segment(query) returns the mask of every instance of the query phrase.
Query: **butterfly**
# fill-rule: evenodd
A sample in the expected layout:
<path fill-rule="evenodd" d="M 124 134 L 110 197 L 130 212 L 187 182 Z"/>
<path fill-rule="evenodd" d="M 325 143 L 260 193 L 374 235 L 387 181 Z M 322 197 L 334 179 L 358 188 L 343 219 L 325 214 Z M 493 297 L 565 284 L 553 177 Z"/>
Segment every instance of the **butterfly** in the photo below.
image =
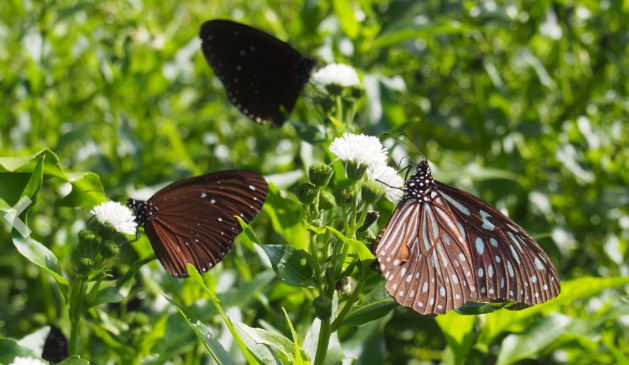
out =
<path fill-rule="evenodd" d="M 289 45 L 266 33 L 246 25 L 226 20 L 214 20 L 203 23 L 200 34 L 204 56 L 225 87 L 229 101 L 253 121 L 264 124 L 272 120 L 274 126 L 281 126 L 294 107 L 297 99 L 309 81 L 312 69 L 318 63 L 315 58 L 303 57 Z"/>
<path fill-rule="evenodd" d="M 453 309 L 460 308 L 468 301 L 515 301 L 521 308 L 542 303 L 557 296 L 560 292 L 560 284 L 557 272 L 549 258 L 537 243 L 518 225 L 495 208 L 476 197 L 456 187 L 434 180 L 429 162 L 423 159 L 417 166 L 416 173 L 407 180 L 404 187 L 404 196 L 376 241 L 375 252 L 378 268 L 385 278 L 387 292 L 401 305 L 407 307 L 420 314 L 443 314 Z"/>
<path fill-rule="evenodd" d="M 185 264 L 190 263 L 201 273 L 206 272 L 223 259 L 231 249 L 237 236 L 241 232 L 241 228 L 235 216 L 239 216 L 244 222 L 249 223 L 260 211 L 264 203 L 268 189 L 267 181 L 260 175 L 249 171 L 239 170 L 231 170 L 210 173 L 196 177 L 185 179 L 171 184 L 159 191 L 147 201 L 129 199 L 127 205 L 133 209 L 137 224 L 144 229 L 156 255 L 166 270 L 175 277 L 189 277 Z"/>
<path fill-rule="evenodd" d="M 50 325 L 50 331 L 44 343 L 41 357 L 51 363 L 51 364 L 55 364 L 61 362 L 67 358 L 69 352 L 68 347 L 68 343 L 67 339 L 64 335 L 60 328 L 54 325 Z"/>

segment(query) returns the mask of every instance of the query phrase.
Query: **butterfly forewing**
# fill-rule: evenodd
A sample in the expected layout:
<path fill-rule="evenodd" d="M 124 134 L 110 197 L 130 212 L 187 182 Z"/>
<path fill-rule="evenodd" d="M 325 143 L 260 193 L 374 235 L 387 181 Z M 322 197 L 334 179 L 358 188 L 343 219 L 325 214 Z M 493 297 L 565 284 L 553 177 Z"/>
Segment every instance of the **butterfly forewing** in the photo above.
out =
<path fill-rule="evenodd" d="M 512 300 L 526 306 L 538 304 L 557 296 L 560 290 L 558 275 L 549 258 L 531 237 L 520 227 L 497 210 L 481 200 L 457 188 L 433 180 L 428 163 L 424 161 L 418 167 L 418 171 L 406 184 L 404 198 L 379 236 L 376 247 L 376 255 L 380 270 L 387 281 L 386 288 L 397 302 L 421 314 L 441 314 L 463 305 L 468 301 Z"/>
<path fill-rule="evenodd" d="M 275 125 L 282 125 L 286 118 L 284 113 L 290 114 L 299 95 L 307 84 L 312 70 L 316 63 L 315 59 L 302 57 L 299 53 L 287 44 L 264 32 L 242 24 L 224 20 L 214 20 L 204 23 L 201 29 L 202 49 L 206 59 L 225 87 L 228 99 L 245 115 L 256 122 L 265 123 L 272 120 Z"/>
<path fill-rule="evenodd" d="M 186 263 L 192 263 L 199 272 L 208 271 L 225 257 L 232 247 L 235 239 L 242 229 L 234 216 L 238 216 L 248 224 L 261 209 L 266 197 L 268 187 L 266 181 L 259 175 L 251 172 L 235 170 L 212 173 L 180 181 L 170 185 L 157 193 L 147 202 L 140 202 L 153 214 L 147 220 L 146 215 L 139 217 L 138 222 L 144 228 L 158 258 L 168 272 L 177 277 L 188 277 Z M 138 216 L 139 209 L 134 208 Z"/>

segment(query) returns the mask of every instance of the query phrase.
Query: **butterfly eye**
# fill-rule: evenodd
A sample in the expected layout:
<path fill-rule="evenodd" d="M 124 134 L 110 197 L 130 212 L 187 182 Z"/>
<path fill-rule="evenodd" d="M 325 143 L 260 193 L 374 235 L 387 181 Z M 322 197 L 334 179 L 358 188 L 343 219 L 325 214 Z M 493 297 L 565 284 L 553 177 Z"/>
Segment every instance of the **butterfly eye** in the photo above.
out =
<path fill-rule="evenodd" d="M 430 166 L 426 160 L 418 164 L 417 171 L 405 184 L 405 195 L 378 239 L 375 250 L 379 270 L 385 275 L 387 291 L 398 303 L 411 309 L 420 314 L 442 314 L 452 309 L 460 308 L 468 301 L 515 301 L 520 306 L 528 306 L 542 303 L 557 296 L 561 290 L 558 275 L 550 259 L 533 239 L 513 221 L 488 204 L 461 189 L 433 180 Z"/>
<path fill-rule="evenodd" d="M 272 120 L 275 126 L 281 126 L 286 119 L 285 113 L 290 114 L 300 94 L 309 81 L 313 67 L 317 64 L 317 59 L 303 57 L 289 45 L 266 33 L 243 24 L 225 20 L 212 20 L 203 24 L 200 34 L 203 52 L 208 62 L 225 87 L 230 102 L 249 118 L 257 123 L 265 123 Z"/>

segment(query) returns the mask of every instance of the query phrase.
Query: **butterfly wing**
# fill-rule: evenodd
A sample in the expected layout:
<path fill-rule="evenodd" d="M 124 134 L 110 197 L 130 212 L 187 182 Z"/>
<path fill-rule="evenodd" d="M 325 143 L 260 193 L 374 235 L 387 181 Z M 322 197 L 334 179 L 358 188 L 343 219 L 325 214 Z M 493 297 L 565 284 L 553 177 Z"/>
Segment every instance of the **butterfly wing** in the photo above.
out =
<path fill-rule="evenodd" d="M 272 120 L 274 125 L 281 126 L 286 119 L 281 107 L 290 115 L 299 95 L 307 84 L 312 70 L 316 63 L 315 59 L 303 57 L 289 45 L 266 33 L 245 25 L 225 20 L 213 20 L 204 23 L 201 29 L 202 49 L 206 59 L 227 90 L 228 99 L 244 114 L 251 119 L 262 124 Z"/>
<path fill-rule="evenodd" d="M 435 187 L 442 199 L 438 203 L 448 205 L 454 214 L 459 225 L 461 234 L 465 237 L 472 256 L 477 288 L 481 291 L 477 293 L 479 300 L 492 299 L 506 299 L 529 305 L 540 304 L 559 295 L 560 285 L 558 274 L 550 259 L 538 244 L 518 225 L 495 208 L 476 197 L 456 187 L 435 181 Z"/>
<path fill-rule="evenodd" d="M 421 201 L 416 198 L 407 198 L 401 202 L 378 238 L 376 252 L 379 268 L 387 280 L 386 289 L 399 304 L 410 308 L 420 314 L 442 314 L 452 309 L 461 307 L 468 301 L 513 300 L 526 306 L 538 304 L 557 296 L 560 290 L 558 275 L 549 258 L 531 237 L 521 228 L 507 217 L 483 201 L 455 187 L 434 181 L 430 201 Z"/>
<path fill-rule="evenodd" d="M 459 232 L 454 228 L 456 224 L 451 217 L 451 212 L 447 206 L 438 206 L 412 198 L 407 198 L 400 203 L 378 238 L 376 252 L 379 268 L 387 281 L 386 288 L 389 293 L 399 304 L 410 308 L 420 314 L 441 314 L 464 305 L 466 301 L 475 298 L 468 282 L 472 276 L 471 267 L 471 254 Z"/>
<path fill-rule="evenodd" d="M 199 272 L 205 272 L 222 260 L 232 247 L 235 239 L 242 229 L 234 216 L 239 216 L 248 224 L 261 209 L 266 197 L 268 186 L 263 177 L 253 172 L 236 170 L 212 173 L 180 181 L 170 185 L 157 193 L 149 200 L 157 212 L 154 220 L 145 226 L 145 231 L 158 258 L 168 272 L 177 277 L 188 276 L 186 264 L 191 262 Z"/>

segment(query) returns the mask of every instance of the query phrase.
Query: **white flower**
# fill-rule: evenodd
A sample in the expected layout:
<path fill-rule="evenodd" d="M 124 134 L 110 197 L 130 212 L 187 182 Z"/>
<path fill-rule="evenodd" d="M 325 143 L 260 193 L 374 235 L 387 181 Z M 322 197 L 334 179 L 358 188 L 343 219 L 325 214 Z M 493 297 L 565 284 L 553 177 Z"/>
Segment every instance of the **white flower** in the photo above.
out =
<path fill-rule="evenodd" d="M 333 84 L 345 87 L 356 85 L 360 85 L 360 81 L 356 72 L 352 67 L 342 64 L 330 64 L 318 70 L 312 77 L 312 81 L 324 88 L 327 84 Z"/>
<path fill-rule="evenodd" d="M 35 358 L 25 357 L 19 357 L 19 356 L 14 358 L 13 362 L 8 365 L 48 365 L 48 363 Z"/>
<path fill-rule="evenodd" d="M 369 166 L 386 163 L 387 155 L 387 149 L 383 147 L 379 140 L 375 137 L 361 134 L 357 135 L 346 132 L 343 136 L 335 139 L 330 146 L 329 150 L 340 159 L 347 162 L 355 162 L 359 164 L 364 164 Z"/>
<path fill-rule="evenodd" d="M 117 232 L 128 234 L 132 234 L 136 233 L 137 225 L 135 221 L 135 217 L 129 208 L 117 202 L 106 202 L 94 207 L 94 209 L 90 212 L 95 215 L 98 221 L 102 224 L 108 223 L 112 225 Z"/>
<path fill-rule="evenodd" d="M 380 183 L 385 189 L 385 197 L 393 203 L 398 203 L 404 195 L 404 191 L 400 189 L 404 186 L 404 181 L 398 174 L 396 170 L 386 165 L 383 164 L 379 165 L 373 165 L 367 169 L 367 173 L 370 179 Z"/>

